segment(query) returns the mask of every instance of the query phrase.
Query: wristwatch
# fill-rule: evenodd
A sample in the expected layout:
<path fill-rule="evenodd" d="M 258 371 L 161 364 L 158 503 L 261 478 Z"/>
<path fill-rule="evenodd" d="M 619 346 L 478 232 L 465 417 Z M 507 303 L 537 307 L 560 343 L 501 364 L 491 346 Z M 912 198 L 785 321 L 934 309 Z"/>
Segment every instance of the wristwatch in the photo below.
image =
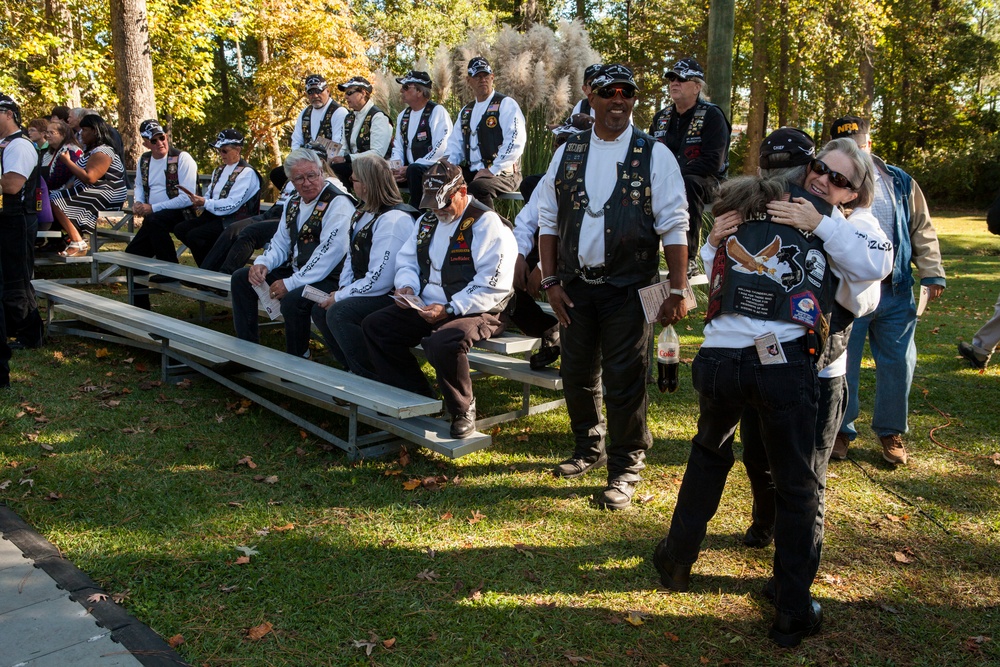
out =
<path fill-rule="evenodd" d="M 455 311 L 451 304 L 449 303 L 445 305 L 444 312 L 449 316 L 453 316 L 455 315 Z"/>
<path fill-rule="evenodd" d="M 672 288 L 668 291 L 671 295 L 675 295 L 683 297 L 686 297 L 686 292 L 684 289 Z"/>

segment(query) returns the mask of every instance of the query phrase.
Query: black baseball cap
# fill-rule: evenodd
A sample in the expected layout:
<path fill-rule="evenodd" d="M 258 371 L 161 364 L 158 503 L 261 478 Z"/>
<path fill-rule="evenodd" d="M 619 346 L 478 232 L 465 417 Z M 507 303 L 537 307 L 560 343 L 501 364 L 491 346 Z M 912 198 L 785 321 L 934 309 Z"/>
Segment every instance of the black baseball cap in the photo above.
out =
<path fill-rule="evenodd" d="M 345 92 L 353 88 L 358 88 L 366 90 L 370 93 L 373 89 L 372 85 L 366 78 L 359 76 L 354 76 L 348 81 L 337 86 L 338 90 Z"/>
<path fill-rule="evenodd" d="M 166 135 L 165 131 L 159 122 L 154 119 L 149 119 L 141 122 L 139 128 L 139 132 L 142 138 L 149 140 L 158 135 Z"/>
<path fill-rule="evenodd" d="M 413 84 L 418 84 L 423 85 L 429 88 L 432 86 L 432 81 L 429 74 L 424 71 L 410 70 L 405 76 L 396 78 L 397 83 L 402 85 Z"/>
<path fill-rule="evenodd" d="M 854 136 L 860 134 L 866 135 L 870 133 L 870 125 L 868 121 L 858 116 L 848 115 L 835 120 L 831 127 L 831 138 L 834 139 Z"/>
<path fill-rule="evenodd" d="M 13 98 L 6 94 L 0 93 L 0 109 L 5 109 L 11 111 L 13 115 L 13 119 L 16 125 L 20 126 L 22 118 L 20 108 Z"/>
<path fill-rule="evenodd" d="M 815 143 L 811 137 L 801 130 L 791 127 L 782 127 L 769 134 L 762 142 L 759 149 L 759 166 L 763 169 L 781 168 L 808 165 L 815 156 Z"/>
<path fill-rule="evenodd" d="M 704 80 L 705 76 L 705 70 L 695 58 L 685 58 L 680 60 L 665 74 L 665 78 L 671 81 L 677 79 L 682 81 L 686 81 L 694 77 Z"/>
<path fill-rule="evenodd" d="M 468 76 L 473 77 L 480 73 L 487 73 L 492 74 L 493 72 L 492 68 L 486 58 L 478 56 L 473 58 L 469 61 L 467 70 Z"/>
<path fill-rule="evenodd" d="M 584 84 L 590 84 L 595 77 L 599 74 L 603 66 L 602 64 L 598 63 L 597 64 L 593 64 L 586 67 L 584 73 Z"/>
<path fill-rule="evenodd" d="M 607 86 L 618 83 L 622 83 L 630 85 L 634 88 L 639 89 L 635 81 L 633 71 L 625 65 L 617 63 L 603 66 L 598 74 L 591 83 L 592 90 L 595 91 Z"/>
<path fill-rule="evenodd" d="M 244 142 L 244 135 L 236 129 L 226 129 L 218 133 L 215 141 L 209 143 L 210 146 L 217 149 L 227 145 L 237 145 L 242 146 Z"/>

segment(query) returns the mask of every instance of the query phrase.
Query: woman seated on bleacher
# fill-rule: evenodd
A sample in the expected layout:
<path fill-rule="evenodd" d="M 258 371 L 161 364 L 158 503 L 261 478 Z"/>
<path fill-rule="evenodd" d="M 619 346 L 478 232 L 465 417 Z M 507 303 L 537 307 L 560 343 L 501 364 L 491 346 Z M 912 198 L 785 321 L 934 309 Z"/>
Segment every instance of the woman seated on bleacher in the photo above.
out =
<path fill-rule="evenodd" d="M 46 187 L 45 198 L 38 214 L 38 230 L 48 231 L 54 221 L 51 208 L 51 193 L 64 188 L 73 177 L 67 166 L 55 158 L 66 152 L 71 162 L 76 165 L 82 157 L 83 151 L 77 144 L 67 123 L 61 120 L 49 121 L 43 136 L 48 144 L 46 149 L 42 154 L 40 176 Z M 40 251 L 56 252 L 65 249 L 65 243 L 59 240 L 45 244 Z"/>
<path fill-rule="evenodd" d="M 74 178 L 66 189 L 50 193 L 53 215 L 70 240 L 66 250 L 58 254 L 65 257 L 83 256 L 89 254 L 89 244 L 82 236 L 94 232 L 100 211 L 120 209 L 126 200 L 127 190 L 124 178 L 125 172 L 121 159 L 114 150 L 112 137 L 109 127 L 101 117 L 90 113 L 82 118 L 80 124 L 80 135 L 86 151 L 78 163 L 74 164 L 69 152 L 63 152 L 54 157 L 52 164 L 66 167 Z"/>
<path fill-rule="evenodd" d="M 322 333 L 327 346 L 339 363 L 357 375 L 377 380 L 361 329 L 362 320 L 368 315 L 394 303 L 390 293 L 394 285 L 396 255 L 403 244 L 413 234 L 417 210 L 403 203 L 388 162 L 377 155 L 362 155 L 352 160 L 354 193 L 361 200 L 351 220 L 349 249 L 339 279 L 339 289 L 331 293 L 327 299 L 313 307 L 312 319 Z"/>

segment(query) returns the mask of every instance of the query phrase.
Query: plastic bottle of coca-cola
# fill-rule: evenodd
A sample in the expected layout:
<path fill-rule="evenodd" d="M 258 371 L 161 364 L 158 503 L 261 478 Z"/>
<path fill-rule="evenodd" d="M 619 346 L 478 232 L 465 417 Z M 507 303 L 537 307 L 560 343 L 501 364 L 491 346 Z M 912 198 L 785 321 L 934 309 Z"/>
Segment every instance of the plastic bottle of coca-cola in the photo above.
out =
<path fill-rule="evenodd" d="M 668 325 L 661 332 L 658 338 L 657 345 L 658 378 L 657 385 L 661 392 L 675 392 L 679 385 L 679 339 L 672 325 Z"/>

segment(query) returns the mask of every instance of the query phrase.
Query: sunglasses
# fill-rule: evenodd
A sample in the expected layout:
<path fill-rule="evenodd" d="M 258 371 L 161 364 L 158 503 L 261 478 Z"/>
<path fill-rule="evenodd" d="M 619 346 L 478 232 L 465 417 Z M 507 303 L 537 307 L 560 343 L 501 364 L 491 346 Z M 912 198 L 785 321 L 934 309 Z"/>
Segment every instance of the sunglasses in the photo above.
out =
<path fill-rule="evenodd" d="M 166 139 L 165 135 L 161 134 L 149 139 L 150 143 L 154 143 L 166 142 Z"/>
<path fill-rule="evenodd" d="M 349 97 L 353 95 L 358 94 L 363 92 L 362 89 L 352 89 L 354 90 L 350 90 L 345 93 L 345 97 Z"/>
<path fill-rule="evenodd" d="M 835 186 L 844 189 L 848 189 L 854 191 L 858 189 L 846 176 L 836 171 L 832 170 L 823 162 L 817 159 L 813 159 L 810 164 L 810 168 L 812 172 L 821 176 L 826 174 L 830 182 Z"/>
<path fill-rule="evenodd" d="M 624 100 L 633 99 L 636 95 L 636 88 L 629 86 L 605 86 L 596 91 L 596 94 L 603 99 L 612 99 L 619 93 Z"/>
<path fill-rule="evenodd" d="M 676 74 L 671 73 L 665 76 L 670 83 L 675 81 L 683 83 L 690 81 L 688 79 L 680 76 Z"/>
<path fill-rule="evenodd" d="M 308 95 L 318 95 L 322 93 L 324 89 L 313 88 L 306 91 Z"/>

